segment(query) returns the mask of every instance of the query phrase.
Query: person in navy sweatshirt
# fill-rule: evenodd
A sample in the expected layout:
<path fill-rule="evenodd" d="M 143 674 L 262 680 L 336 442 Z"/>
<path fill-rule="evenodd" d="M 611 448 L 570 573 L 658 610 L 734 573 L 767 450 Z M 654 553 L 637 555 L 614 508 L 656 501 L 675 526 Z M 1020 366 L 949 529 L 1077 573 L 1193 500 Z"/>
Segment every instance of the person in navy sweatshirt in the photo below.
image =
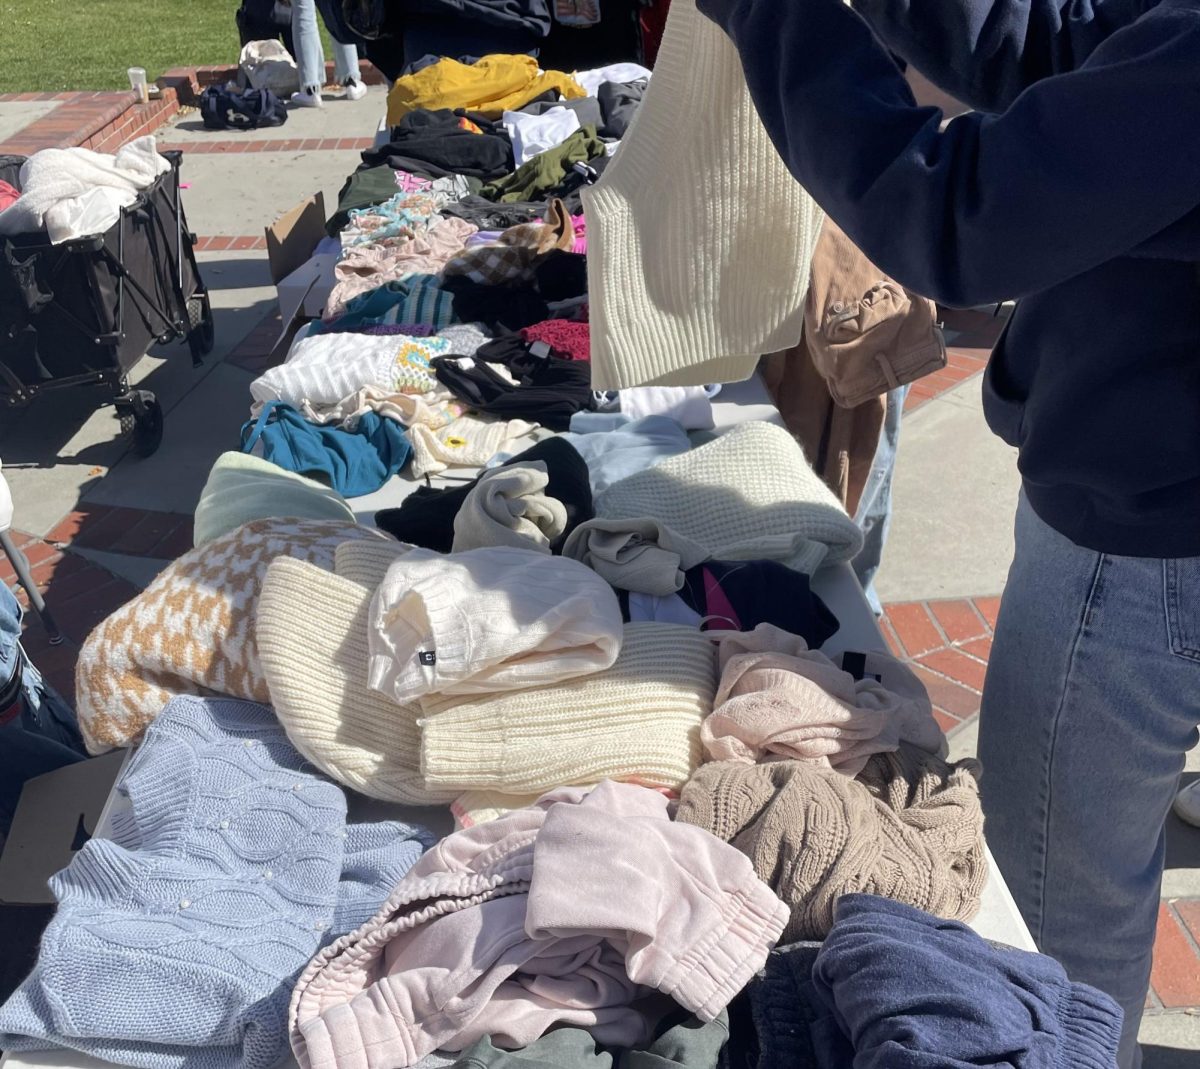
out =
<path fill-rule="evenodd" d="M 762 121 L 792 173 L 873 261 L 902 284 L 949 306 L 972 306 L 1016 298 L 1016 309 L 989 363 L 983 386 L 986 417 L 993 431 L 1018 448 L 1023 490 L 1016 518 L 1016 552 L 999 618 L 983 702 L 980 745 L 988 839 L 1039 947 L 1064 963 L 1072 979 L 1091 983 L 1118 999 L 1126 1013 L 1120 1066 L 1138 1066 L 1137 1032 L 1147 988 L 1164 856 L 1164 822 L 1200 717 L 1200 87 L 1200 1 L 1177 0 L 855 0 L 855 11 L 839 0 L 699 0 L 698 6 L 734 41 Z M 975 110 L 943 124 L 940 110 L 917 106 L 889 51 Z"/>

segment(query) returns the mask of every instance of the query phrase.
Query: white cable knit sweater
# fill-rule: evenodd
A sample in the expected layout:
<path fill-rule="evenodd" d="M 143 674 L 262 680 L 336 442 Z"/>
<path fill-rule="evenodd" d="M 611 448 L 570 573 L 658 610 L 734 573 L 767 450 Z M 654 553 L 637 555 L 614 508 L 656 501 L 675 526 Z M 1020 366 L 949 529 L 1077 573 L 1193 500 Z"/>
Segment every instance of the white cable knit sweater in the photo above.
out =
<path fill-rule="evenodd" d="M 621 389 L 647 383 L 686 385 L 743 380 L 752 373 L 760 355 L 789 348 L 799 342 L 811 259 L 824 215 L 786 169 L 754 109 L 735 48 L 716 25 L 698 13 L 694 0 L 673 0 L 653 79 L 620 149 L 596 187 L 582 190 L 587 218 L 592 377 L 596 389 Z"/>

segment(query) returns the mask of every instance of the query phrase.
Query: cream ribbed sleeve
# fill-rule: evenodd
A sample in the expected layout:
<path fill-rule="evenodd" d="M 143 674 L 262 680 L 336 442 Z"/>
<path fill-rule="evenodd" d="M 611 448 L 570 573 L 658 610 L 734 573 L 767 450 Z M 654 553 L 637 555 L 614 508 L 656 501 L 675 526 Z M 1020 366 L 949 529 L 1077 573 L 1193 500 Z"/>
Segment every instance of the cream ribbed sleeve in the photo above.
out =
<path fill-rule="evenodd" d="M 700 762 L 699 727 L 711 708 L 715 690 L 715 654 L 710 640 L 695 629 L 662 623 L 626 624 L 621 652 L 611 669 L 565 683 L 469 700 L 432 695 L 421 699 L 421 766 L 428 789 L 491 789 L 513 794 L 542 792 L 557 786 L 593 784 L 605 778 L 633 781 L 652 786 L 681 787 Z"/>
<path fill-rule="evenodd" d="M 431 693 L 487 695 L 555 684 L 609 668 L 616 660 L 622 638 L 622 615 L 615 592 L 593 571 L 571 559 L 540 554 L 526 549 L 498 546 L 445 555 L 418 548 L 392 563 L 372 599 L 368 636 L 368 685 L 401 704 Z"/>
<path fill-rule="evenodd" d="M 686 385 L 743 380 L 753 372 L 759 355 L 789 348 L 799 342 L 811 261 L 823 214 L 786 169 L 754 109 L 735 47 L 715 24 L 698 13 L 693 0 L 674 0 L 651 83 L 620 149 L 596 187 L 582 191 L 587 222 L 592 378 L 596 389 L 620 389 L 647 383 Z"/>
<path fill-rule="evenodd" d="M 418 706 L 397 704 L 367 686 L 368 658 L 367 628 L 372 589 L 298 560 L 280 556 L 268 566 L 257 608 L 257 637 L 272 706 L 294 747 L 330 777 L 368 796 L 402 804 L 433 805 L 448 803 L 460 792 L 450 789 L 425 789 L 419 770 Z"/>

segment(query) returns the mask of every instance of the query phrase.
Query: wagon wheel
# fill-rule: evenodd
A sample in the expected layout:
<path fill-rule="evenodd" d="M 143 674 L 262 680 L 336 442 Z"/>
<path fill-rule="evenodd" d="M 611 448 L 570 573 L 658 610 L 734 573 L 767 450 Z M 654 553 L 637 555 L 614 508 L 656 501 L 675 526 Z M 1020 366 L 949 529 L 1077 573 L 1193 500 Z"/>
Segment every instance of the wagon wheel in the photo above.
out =
<path fill-rule="evenodd" d="M 187 300 L 188 320 L 188 333 L 187 338 L 194 365 L 200 364 L 203 357 L 212 351 L 215 341 L 215 325 L 208 293 L 204 292 L 193 296 Z"/>
<path fill-rule="evenodd" d="M 144 457 L 152 455 L 158 448 L 162 441 L 164 425 L 163 409 L 152 392 L 137 390 L 127 390 L 115 399 L 115 406 L 122 434 L 132 438 L 132 447 L 135 454 Z"/>
<path fill-rule="evenodd" d="M 147 457 L 156 452 L 161 443 L 164 430 L 164 417 L 162 408 L 157 399 L 151 395 L 143 401 L 142 412 L 133 414 L 133 449 L 138 456 Z M 122 421 L 123 430 L 125 421 L 123 416 Z"/>

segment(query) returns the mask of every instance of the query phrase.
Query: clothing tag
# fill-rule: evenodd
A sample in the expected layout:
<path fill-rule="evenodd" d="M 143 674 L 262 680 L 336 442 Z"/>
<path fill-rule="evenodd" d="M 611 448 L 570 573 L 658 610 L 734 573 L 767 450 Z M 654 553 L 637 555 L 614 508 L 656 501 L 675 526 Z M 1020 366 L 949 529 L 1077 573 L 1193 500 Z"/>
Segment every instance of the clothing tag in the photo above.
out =
<path fill-rule="evenodd" d="M 432 666 L 436 664 L 436 651 L 418 651 L 418 657 L 419 663 L 423 666 Z"/>
<path fill-rule="evenodd" d="M 543 359 L 548 358 L 551 354 L 552 350 L 548 343 L 541 341 L 535 341 L 529 345 L 529 352 L 532 356 Z"/>
<path fill-rule="evenodd" d="M 463 357 L 456 360 L 456 363 L 459 368 L 463 370 L 469 370 L 475 368 L 475 362 L 473 358 L 469 357 Z"/>

